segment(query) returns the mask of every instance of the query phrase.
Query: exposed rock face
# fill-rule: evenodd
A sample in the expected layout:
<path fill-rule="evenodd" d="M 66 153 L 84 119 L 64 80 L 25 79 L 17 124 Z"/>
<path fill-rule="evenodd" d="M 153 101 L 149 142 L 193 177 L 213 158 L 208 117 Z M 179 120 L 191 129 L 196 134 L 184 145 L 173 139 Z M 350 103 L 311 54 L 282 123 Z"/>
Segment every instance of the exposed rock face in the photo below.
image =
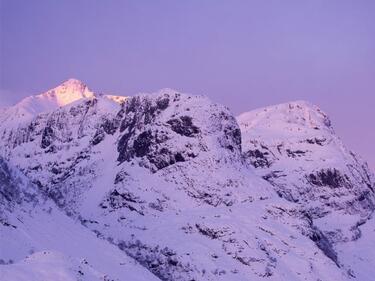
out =
<path fill-rule="evenodd" d="M 241 150 L 240 144 L 239 129 L 233 116 L 222 106 L 211 104 L 206 98 L 195 96 L 189 96 L 168 90 L 163 90 L 152 96 L 141 96 L 130 98 L 124 104 L 120 114 L 124 116 L 119 129 L 120 135 L 117 147 L 119 155 L 117 160 L 121 163 L 136 158 L 140 158 L 141 164 L 154 172 L 178 162 L 184 162 L 208 152 L 216 153 L 216 147 L 222 147 L 229 150 L 229 153 L 238 158 Z"/>
<path fill-rule="evenodd" d="M 0 157 L 0 221 L 5 222 L 7 212 L 13 212 L 17 205 L 23 204 L 25 205 L 30 204 L 34 205 L 38 203 L 41 199 L 41 197 L 33 186 L 29 184 L 22 174 L 18 172 L 5 161 L 4 159 Z"/>
<path fill-rule="evenodd" d="M 144 266 L 159 280 L 308 280 L 347 280 L 358 271 L 341 247 L 345 243 L 354 243 L 371 230 L 362 231 L 374 207 L 374 179 L 362 162 L 344 148 L 334 134 L 327 116 L 317 109 L 300 103 L 283 105 L 278 108 L 246 114 L 238 119 L 240 125 L 226 107 L 211 102 L 206 97 L 186 95 L 166 88 L 157 93 L 124 98 L 94 94 L 0 130 L 0 156 L 22 170 L 30 181 L 67 213 L 99 237 L 107 240 L 110 247 L 117 248 Z M 367 266 L 375 255 L 371 251 L 368 260 L 357 263 Z M 333 221 L 338 215 L 345 216 L 345 223 Z M 0 189 L 9 196 L 9 191 Z"/>

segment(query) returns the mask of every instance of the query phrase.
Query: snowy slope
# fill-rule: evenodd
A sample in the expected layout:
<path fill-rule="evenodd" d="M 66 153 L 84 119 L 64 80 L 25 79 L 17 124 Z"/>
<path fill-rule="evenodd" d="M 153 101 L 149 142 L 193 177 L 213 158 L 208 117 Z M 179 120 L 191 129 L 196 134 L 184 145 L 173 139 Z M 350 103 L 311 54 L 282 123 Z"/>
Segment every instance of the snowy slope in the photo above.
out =
<path fill-rule="evenodd" d="M 18 171 L 0 158 L 0 223 L 0 260 L 2 264 L 0 268 L 0 279 L 9 281 L 36 280 L 124 280 L 122 276 L 126 276 L 132 280 L 158 280 L 152 274 L 107 241 L 99 239 L 79 223 L 76 223 L 57 208 L 53 202 L 44 196 Z"/>
<path fill-rule="evenodd" d="M 370 249 L 362 257 L 360 249 L 354 259 L 344 245 L 360 242 L 363 250 L 367 245 L 359 235 L 371 237 L 371 223 L 365 223 L 373 209 L 373 196 L 369 187 L 374 181 L 361 162 L 346 150 L 334 134 L 327 117 L 315 108 L 299 103 L 296 110 L 289 109 L 289 104 L 269 111 L 247 112 L 236 120 L 226 107 L 213 103 L 205 97 L 182 94 L 170 89 L 165 89 L 153 94 L 143 94 L 127 98 L 106 96 L 94 94 L 57 108 L 43 112 L 26 121 L 13 123 L 0 130 L 0 155 L 22 171 L 27 178 L 69 215 L 95 234 L 94 239 L 118 248 L 120 253 L 137 261 L 161 280 L 350 280 L 355 275 L 366 281 L 374 257 Z M 63 275 L 66 267 L 78 268 L 75 253 L 66 253 L 52 243 L 37 250 L 36 256 L 21 262 L 14 272 L 43 267 L 48 262 L 61 265 Z M 326 177 L 318 173 L 320 168 L 331 169 L 330 163 L 338 168 L 351 166 L 358 171 L 357 177 L 350 178 L 351 188 L 339 185 L 334 191 L 325 185 Z M 321 134 L 336 141 L 325 150 L 313 149 L 313 144 L 321 146 Z M 69 225 L 64 231 L 80 236 L 82 230 Z M 304 158 L 298 157 L 305 145 L 310 147 Z M 17 249 L 9 243 L 8 253 L 18 253 Z M 317 177 L 305 180 L 303 171 Z M 42 212 L 32 217 L 36 220 L 47 215 Z M 333 219 L 337 214 L 346 220 L 338 221 Z M 97 273 L 87 268 L 87 277 Z M 23 233 L 34 233 L 35 229 L 30 227 Z M 334 175 L 333 184 L 342 184 Z M 42 253 L 43 249 L 49 252 L 47 259 Z M 27 255 L 25 251 L 19 255 L 20 260 Z M 108 274 L 107 267 L 98 271 Z M 276 154 L 279 148 L 283 157 Z M 20 236 L 19 241 L 29 241 Z M 310 181 L 317 183 L 315 189 Z M 48 230 L 46 236 L 55 232 Z"/>

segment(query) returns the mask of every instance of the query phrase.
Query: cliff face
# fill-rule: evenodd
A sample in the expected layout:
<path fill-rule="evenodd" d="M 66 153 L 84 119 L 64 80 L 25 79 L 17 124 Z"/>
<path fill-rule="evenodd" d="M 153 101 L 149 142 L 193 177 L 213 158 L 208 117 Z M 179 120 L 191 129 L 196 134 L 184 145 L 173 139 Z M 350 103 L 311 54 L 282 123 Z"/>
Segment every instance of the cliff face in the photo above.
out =
<path fill-rule="evenodd" d="M 291 103 L 244 114 L 236 119 L 224 106 L 213 103 L 205 97 L 182 94 L 168 88 L 153 94 L 145 94 L 127 98 L 90 94 L 17 123 L 12 121 L 0 131 L 0 155 L 24 173 L 31 185 L 55 203 L 67 214 L 101 238 L 106 238 L 109 248 L 117 248 L 138 262 L 160 280 L 308 280 L 346 280 L 359 273 L 361 266 L 371 271 L 370 264 L 375 254 L 369 249 L 368 259 L 361 262 L 348 257 L 348 252 L 341 246 L 356 243 L 371 232 L 371 214 L 374 208 L 374 179 L 364 163 L 346 149 L 334 134 L 327 116 L 317 108 L 304 103 Z M 77 90 L 64 87 L 64 95 Z M 8 116 L 9 110 L 1 116 Z M 363 225 L 369 226 L 364 232 Z M 82 91 L 88 92 L 86 85 Z"/>

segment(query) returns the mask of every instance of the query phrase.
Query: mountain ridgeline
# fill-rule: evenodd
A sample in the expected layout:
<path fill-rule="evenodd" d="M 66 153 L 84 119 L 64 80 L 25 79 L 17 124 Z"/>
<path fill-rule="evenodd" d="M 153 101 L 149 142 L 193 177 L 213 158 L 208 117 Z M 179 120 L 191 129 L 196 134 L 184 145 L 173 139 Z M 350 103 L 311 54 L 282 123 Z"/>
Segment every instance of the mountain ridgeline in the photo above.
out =
<path fill-rule="evenodd" d="M 0 262 L 0 272 L 10 280 L 39 280 L 43 278 L 58 280 L 55 273 L 62 272 L 63 280 L 130 280 L 188 280 L 370 280 L 375 273 L 375 223 L 372 216 L 375 208 L 375 178 L 364 161 L 345 147 L 335 134 L 328 116 L 315 106 L 305 102 L 293 102 L 250 111 L 235 118 L 226 107 L 212 102 L 206 97 L 183 94 L 170 89 L 130 97 L 96 94 L 80 81 L 72 79 L 43 94 L 28 98 L 0 112 Z M 57 246 L 60 240 L 66 247 Z"/>

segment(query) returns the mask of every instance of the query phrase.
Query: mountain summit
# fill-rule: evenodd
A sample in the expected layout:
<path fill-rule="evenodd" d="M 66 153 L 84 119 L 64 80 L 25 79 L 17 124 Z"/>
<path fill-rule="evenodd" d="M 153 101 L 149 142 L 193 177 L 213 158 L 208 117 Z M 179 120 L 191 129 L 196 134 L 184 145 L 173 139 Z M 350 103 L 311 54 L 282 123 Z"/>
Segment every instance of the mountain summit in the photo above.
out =
<path fill-rule="evenodd" d="M 30 121 L 38 115 L 38 114 L 51 112 L 61 107 L 66 106 L 83 99 L 104 98 L 119 104 L 123 102 L 127 98 L 122 96 L 104 95 L 94 93 L 88 88 L 86 84 L 79 80 L 72 78 L 67 80 L 58 86 L 43 93 L 34 96 L 30 96 L 23 99 L 18 103 L 1 111 L 0 122 L 0 127 L 12 127 Z"/>
<path fill-rule="evenodd" d="M 316 133 L 319 130 L 325 130 L 333 133 L 329 117 L 317 106 L 305 101 L 293 101 L 295 102 L 290 102 L 266 107 L 243 113 L 237 117 L 238 122 L 242 124 L 244 132 L 250 131 L 253 133 L 259 130 L 261 134 L 267 134 L 268 131 L 275 135 L 276 131 L 279 135 L 285 134 L 286 138 L 300 134 L 304 134 L 307 130 L 311 130 L 312 134 Z"/>
<path fill-rule="evenodd" d="M 92 98 L 94 95 L 94 93 L 88 89 L 88 87 L 82 82 L 76 79 L 70 79 L 53 89 L 46 92 L 46 93 L 36 96 L 37 97 L 51 101 L 55 103 L 59 106 L 64 106 L 80 99 L 85 98 Z"/>
<path fill-rule="evenodd" d="M 5 109 L 2 113 L 0 119 L 2 126 L 11 126 L 15 124 L 29 121 L 41 113 L 53 111 L 62 106 L 65 106 L 81 99 L 88 98 L 92 98 L 94 94 L 84 83 L 76 79 L 69 79 L 58 86 L 44 93 L 34 96 L 30 96 L 25 98 L 18 103 Z"/>

